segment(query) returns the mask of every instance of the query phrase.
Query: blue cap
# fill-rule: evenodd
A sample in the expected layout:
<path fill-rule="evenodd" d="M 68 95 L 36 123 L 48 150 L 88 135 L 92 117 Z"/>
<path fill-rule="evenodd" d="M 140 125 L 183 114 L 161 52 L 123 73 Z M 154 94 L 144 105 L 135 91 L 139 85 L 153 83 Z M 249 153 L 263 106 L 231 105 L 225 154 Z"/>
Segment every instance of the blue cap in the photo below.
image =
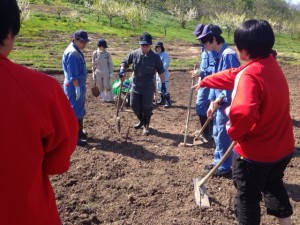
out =
<path fill-rule="evenodd" d="M 192 33 L 197 37 L 202 34 L 202 33 L 204 26 L 203 24 L 198 24 L 195 28 L 194 32 Z"/>
<path fill-rule="evenodd" d="M 86 42 L 89 42 L 90 40 L 89 38 L 88 40 L 88 35 L 86 31 L 80 30 L 79 30 L 75 32 L 74 31 L 73 38 L 77 38 L 82 40 Z"/>
<path fill-rule="evenodd" d="M 220 27 L 216 25 L 210 24 L 205 26 L 204 27 L 202 32 L 196 39 L 198 40 L 203 38 L 207 36 L 208 35 L 218 36 L 222 34 L 222 31 Z"/>

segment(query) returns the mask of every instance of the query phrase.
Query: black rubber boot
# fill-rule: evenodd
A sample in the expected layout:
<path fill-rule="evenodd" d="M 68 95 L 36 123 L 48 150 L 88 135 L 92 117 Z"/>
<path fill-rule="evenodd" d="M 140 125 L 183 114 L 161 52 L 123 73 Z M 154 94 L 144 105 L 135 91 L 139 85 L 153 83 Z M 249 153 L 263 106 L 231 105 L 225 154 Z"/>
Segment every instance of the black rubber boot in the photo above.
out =
<path fill-rule="evenodd" d="M 140 116 L 137 116 L 139 120 L 139 122 L 133 126 L 135 129 L 139 129 L 143 126 L 144 122 L 143 124 L 143 119 L 142 115 L 138 115 Z"/>
<path fill-rule="evenodd" d="M 171 106 L 170 94 L 166 94 L 168 95 L 165 95 L 165 103 L 164 108 L 170 108 Z"/>
<path fill-rule="evenodd" d="M 77 141 L 77 145 L 82 146 L 83 146 L 87 145 L 87 140 L 85 139 L 81 139 L 83 138 L 78 137 Z"/>
<path fill-rule="evenodd" d="M 210 138 L 210 133 L 209 129 L 210 131 L 209 125 L 207 125 L 202 134 L 203 138 L 204 137 L 208 142 Z M 202 128 L 207 120 L 207 117 L 205 116 L 199 116 L 199 119 L 200 121 L 201 126 Z"/>
<path fill-rule="evenodd" d="M 165 96 L 162 94 L 160 94 L 160 99 L 157 103 L 157 104 L 162 105 L 166 104 L 165 103 Z"/>
<path fill-rule="evenodd" d="M 149 133 L 149 127 L 151 116 L 144 116 L 143 118 L 144 126 L 143 131 L 143 135 L 148 135 Z"/>
<path fill-rule="evenodd" d="M 87 137 L 87 131 L 83 129 L 83 119 L 78 119 L 79 129 L 78 137 L 81 138 L 86 139 Z"/>

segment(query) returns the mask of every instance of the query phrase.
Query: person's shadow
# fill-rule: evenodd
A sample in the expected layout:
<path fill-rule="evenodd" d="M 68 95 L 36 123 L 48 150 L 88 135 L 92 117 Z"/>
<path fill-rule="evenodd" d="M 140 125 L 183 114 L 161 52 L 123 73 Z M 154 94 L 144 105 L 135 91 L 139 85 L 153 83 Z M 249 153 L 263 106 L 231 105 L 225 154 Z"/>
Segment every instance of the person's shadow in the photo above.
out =
<path fill-rule="evenodd" d="M 151 135 L 159 137 L 166 139 L 173 140 L 173 144 L 171 145 L 175 146 L 179 146 L 178 145 L 183 138 L 183 135 L 181 134 L 173 134 L 165 132 L 162 132 L 156 129 L 150 128 Z"/>
<path fill-rule="evenodd" d="M 94 143 L 97 145 L 93 145 L 88 148 L 95 148 L 96 150 L 103 151 L 107 151 L 116 153 L 121 154 L 125 156 L 145 161 L 151 161 L 155 159 L 159 159 L 163 161 L 168 161 L 172 163 L 175 163 L 179 161 L 179 159 L 177 156 L 161 155 L 156 155 L 156 154 L 145 149 L 143 146 L 134 144 L 135 143 L 127 142 L 122 142 L 112 141 L 105 139 L 101 139 L 89 138 L 89 143 Z"/>

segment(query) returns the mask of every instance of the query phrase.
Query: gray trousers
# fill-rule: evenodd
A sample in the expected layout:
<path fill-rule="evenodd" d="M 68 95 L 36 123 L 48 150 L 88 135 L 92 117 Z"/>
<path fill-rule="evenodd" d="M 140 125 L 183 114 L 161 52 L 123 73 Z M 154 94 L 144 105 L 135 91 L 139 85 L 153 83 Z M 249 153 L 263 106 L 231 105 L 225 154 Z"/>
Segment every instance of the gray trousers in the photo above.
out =
<path fill-rule="evenodd" d="M 130 105 L 136 116 L 141 116 L 150 117 L 152 114 L 152 105 L 154 93 L 154 88 L 149 88 L 142 90 L 138 90 L 133 87 L 130 94 Z"/>

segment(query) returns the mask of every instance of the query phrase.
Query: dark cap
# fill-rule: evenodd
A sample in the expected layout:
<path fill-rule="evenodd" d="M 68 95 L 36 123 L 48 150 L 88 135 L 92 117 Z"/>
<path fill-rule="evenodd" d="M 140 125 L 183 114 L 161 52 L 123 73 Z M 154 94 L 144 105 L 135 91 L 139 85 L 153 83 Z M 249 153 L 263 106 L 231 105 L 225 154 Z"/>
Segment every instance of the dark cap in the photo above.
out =
<path fill-rule="evenodd" d="M 152 43 L 152 37 L 149 33 L 145 32 L 140 36 L 139 40 L 139 44 L 141 45 L 145 45 L 143 44 L 147 45 L 151 45 Z"/>
<path fill-rule="evenodd" d="M 77 38 L 82 40 L 86 42 L 89 42 L 90 40 L 89 38 L 88 40 L 88 35 L 86 31 L 80 30 L 79 30 L 75 32 L 74 31 L 73 38 Z"/>
<path fill-rule="evenodd" d="M 205 25 L 201 24 L 198 24 L 195 28 L 194 32 L 192 33 L 197 37 L 202 34 L 203 29 Z"/>
<path fill-rule="evenodd" d="M 205 26 L 204 27 L 202 32 L 196 39 L 198 40 L 203 38 L 207 36 L 207 35 L 220 36 L 222 33 L 222 31 L 220 27 L 216 25 L 210 24 Z"/>
<path fill-rule="evenodd" d="M 160 47 L 162 52 L 166 51 L 165 50 L 164 47 L 163 42 L 156 42 L 155 44 L 155 48 L 158 47 Z"/>
<path fill-rule="evenodd" d="M 104 39 L 99 39 L 97 42 L 97 46 L 99 47 L 108 48 L 107 43 Z"/>

